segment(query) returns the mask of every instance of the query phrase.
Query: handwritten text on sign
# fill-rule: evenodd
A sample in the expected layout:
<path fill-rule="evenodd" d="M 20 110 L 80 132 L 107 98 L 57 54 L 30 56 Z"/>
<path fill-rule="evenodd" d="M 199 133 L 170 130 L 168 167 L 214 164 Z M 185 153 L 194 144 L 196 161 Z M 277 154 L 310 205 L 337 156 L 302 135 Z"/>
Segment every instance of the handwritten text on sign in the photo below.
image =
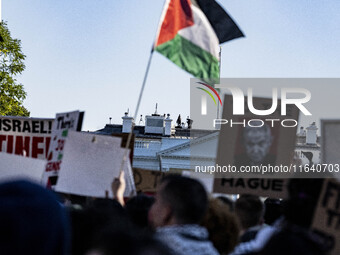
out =
<path fill-rule="evenodd" d="M 324 242 L 328 247 L 331 252 L 330 254 L 340 254 L 340 183 L 333 179 L 329 179 L 324 182 L 323 189 L 320 196 L 317 208 L 315 214 L 312 227 L 313 231 L 317 232 L 324 240 Z"/>
<path fill-rule="evenodd" d="M 46 159 L 49 148 L 51 138 L 50 137 L 52 127 L 53 123 L 53 119 L 25 118 L 27 117 L 0 117 L 0 152 L 5 152 L 11 154 L 22 155 L 28 157 Z"/>

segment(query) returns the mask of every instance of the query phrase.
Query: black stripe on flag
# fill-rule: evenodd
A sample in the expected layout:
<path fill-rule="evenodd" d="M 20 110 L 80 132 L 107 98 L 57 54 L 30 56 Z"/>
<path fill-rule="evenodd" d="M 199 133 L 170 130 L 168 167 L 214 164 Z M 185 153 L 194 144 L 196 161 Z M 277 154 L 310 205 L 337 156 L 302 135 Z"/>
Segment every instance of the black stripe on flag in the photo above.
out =
<path fill-rule="evenodd" d="M 233 20 L 227 13 L 216 1 L 212 0 L 196 0 L 200 8 L 206 16 L 213 28 L 219 40 L 220 44 L 228 41 L 234 39 L 241 37 L 244 37 L 244 35 L 237 25 Z"/>

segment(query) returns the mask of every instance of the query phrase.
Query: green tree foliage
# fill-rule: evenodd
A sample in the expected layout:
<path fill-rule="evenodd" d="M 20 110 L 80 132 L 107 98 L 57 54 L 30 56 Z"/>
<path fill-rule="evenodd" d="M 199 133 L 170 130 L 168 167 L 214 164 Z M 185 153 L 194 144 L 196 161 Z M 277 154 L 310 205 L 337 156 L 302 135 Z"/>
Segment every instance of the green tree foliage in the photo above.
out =
<path fill-rule="evenodd" d="M 24 61 L 26 56 L 22 53 L 21 48 L 21 40 L 11 38 L 10 31 L 9 31 L 5 22 L 1 22 L 0 25 L 0 115 L 9 116 L 29 116 L 29 111 L 22 105 L 23 101 L 26 97 L 26 93 L 24 90 L 23 85 L 17 82 L 15 76 L 22 73 L 25 68 Z"/>

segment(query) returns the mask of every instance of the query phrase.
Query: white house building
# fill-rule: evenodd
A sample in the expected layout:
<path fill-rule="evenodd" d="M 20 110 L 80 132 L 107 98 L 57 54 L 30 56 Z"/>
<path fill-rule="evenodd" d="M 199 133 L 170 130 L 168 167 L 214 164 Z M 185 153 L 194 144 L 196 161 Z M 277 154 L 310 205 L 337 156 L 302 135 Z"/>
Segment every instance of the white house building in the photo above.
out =
<path fill-rule="evenodd" d="M 215 164 L 218 141 L 219 130 L 209 130 L 191 129 L 184 125 L 175 127 L 169 114 L 166 115 L 153 114 L 145 116 L 145 125 L 138 125 L 134 127 L 135 140 L 133 162 L 133 167 L 142 169 L 167 171 L 172 170 L 187 170 L 194 169 L 194 166 L 211 166 Z M 297 140 L 295 152 L 295 158 L 300 159 L 302 164 L 315 163 L 320 163 L 320 147 L 319 143 L 320 137 L 317 136 L 318 127 L 313 123 L 305 129 L 302 126 L 297 136 Z M 94 133 L 109 135 L 114 134 L 129 133 L 131 130 L 133 118 L 126 113 L 122 118 L 123 122 L 122 125 L 112 124 L 108 124 L 102 129 Z"/>

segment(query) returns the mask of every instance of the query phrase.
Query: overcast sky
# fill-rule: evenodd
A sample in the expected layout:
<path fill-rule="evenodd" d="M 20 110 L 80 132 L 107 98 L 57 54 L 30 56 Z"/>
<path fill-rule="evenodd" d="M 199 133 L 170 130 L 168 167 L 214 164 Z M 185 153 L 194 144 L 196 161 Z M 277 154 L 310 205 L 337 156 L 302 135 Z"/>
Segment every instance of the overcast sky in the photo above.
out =
<path fill-rule="evenodd" d="M 23 84 L 28 94 L 24 104 L 31 112 L 31 117 L 54 117 L 56 112 L 70 111 L 79 109 L 85 111 L 83 130 L 96 130 L 104 127 L 111 116 L 113 123 L 120 124 L 122 115 L 128 108 L 133 116 L 151 47 L 154 39 L 163 5 L 163 0 L 132 0 L 128 1 L 110 0 L 29 0 L 2 0 L 2 19 L 7 22 L 13 38 L 21 39 L 23 52 L 26 56 L 26 70 L 17 79 Z M 340 77 L 340 1 L 336 0 L 315 1 L 311 0 L 251 0 L 247 1 L 231 0 L 218 1 L 231 15 L 247 37 L 222 44 L 222 66 L 221 77 Z M 175 121 L 178 115 L 186 116 L 190 114 L 190 75 L 156 52 L 153 57 L 150 71 L 139 114 L 153 114 L 157 102 L 159 114 L 169 113 Z M 340 103 L 334 100 L 334 94 L 338 95 L 340 90 L 329 89 L 331 99 L 327 101 L 327 95 L 322 100 L 320 105 L 328 104 L 338 108 Z"/>

